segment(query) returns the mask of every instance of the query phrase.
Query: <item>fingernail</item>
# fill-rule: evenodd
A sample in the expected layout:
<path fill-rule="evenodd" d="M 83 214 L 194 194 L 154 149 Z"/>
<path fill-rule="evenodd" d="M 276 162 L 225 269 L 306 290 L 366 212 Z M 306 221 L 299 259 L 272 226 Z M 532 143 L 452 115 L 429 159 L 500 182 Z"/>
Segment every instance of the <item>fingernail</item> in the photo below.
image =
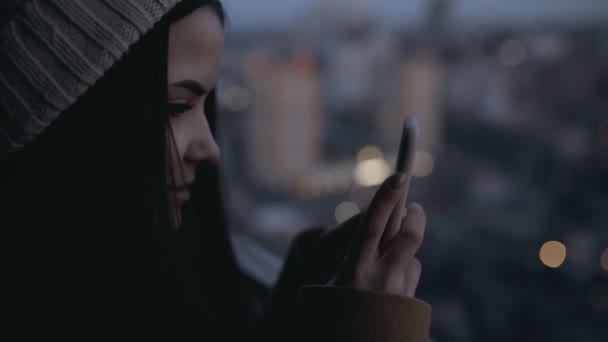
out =
<path fill-rule="evenodd" d="M 404 173 L 399 172 L 394 175 L 392 180 L 391 181 L 391 187 L 395 190 L 401 190 L 405 184 L 406 176 Z"/>
<path fill-rule="evenodd" d="M 409 207 L 417 209 L 423 209 L 422 205 L 421 205 L 418 203 L 414 202 L 410 204 Z"/>

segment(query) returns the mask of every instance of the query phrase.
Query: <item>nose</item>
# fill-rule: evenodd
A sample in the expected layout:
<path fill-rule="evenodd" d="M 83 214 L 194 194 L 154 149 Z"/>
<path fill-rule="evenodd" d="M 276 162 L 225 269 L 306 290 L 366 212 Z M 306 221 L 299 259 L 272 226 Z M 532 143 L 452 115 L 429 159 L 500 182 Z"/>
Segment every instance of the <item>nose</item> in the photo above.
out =
<path fill-rule="evenodd" d="M 191 127 L 191 136 L 186 153 L 184 157 L 185 161 L 194 165 L 194 166 L 203 165 L 213 165 L 218 163 L 221 157 L 221 152 L 217 143 L 209 126 L 209 123 L 203 110 L 200 110 L 196 116 L 197 120 L 193 121 Z"/>
<path fill-rule="evenodd" d="M 202 159 L 203 164 L 214 165 L 218 163 L 220 161 L 221 157 L 221 151 L 217 143 L 213 138 L 212 136 L 211 142 L 206 151 L 205 155 Z"/>

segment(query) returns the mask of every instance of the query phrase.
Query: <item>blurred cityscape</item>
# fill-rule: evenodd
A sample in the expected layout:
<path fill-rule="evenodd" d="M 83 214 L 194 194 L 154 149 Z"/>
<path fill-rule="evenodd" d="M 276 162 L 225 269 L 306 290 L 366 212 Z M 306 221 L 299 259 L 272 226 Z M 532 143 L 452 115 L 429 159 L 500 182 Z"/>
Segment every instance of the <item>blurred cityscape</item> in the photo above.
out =
<path fill-rule="evenodd" d="M 429 219 L 427 235 L 420 258 L 425 268 L 418 295 L 434 305 L 432 336 L 437 341 L 608 341 L 608 21 L 586 20 L 515 25 L 458 27 L 449 23 L 454 1 L 430 0 L 421 26 L 386 27 L 381 18 L 371 15 L 366 2 L 314 1 L 298 21 L 281 29 L 265 27 L 230 32 L 219 91 L 221 110 L 221 141 L 236 255 L 243 269 L 267 287 L 273 285 L 290 242 L 302 229 L 317 224 L 335 225 L 364 209 L 381 182 L 392 173 L 403 121 L 408 114 L 417 116 L 421 130 L 409 199 L 425 205 Z"/>

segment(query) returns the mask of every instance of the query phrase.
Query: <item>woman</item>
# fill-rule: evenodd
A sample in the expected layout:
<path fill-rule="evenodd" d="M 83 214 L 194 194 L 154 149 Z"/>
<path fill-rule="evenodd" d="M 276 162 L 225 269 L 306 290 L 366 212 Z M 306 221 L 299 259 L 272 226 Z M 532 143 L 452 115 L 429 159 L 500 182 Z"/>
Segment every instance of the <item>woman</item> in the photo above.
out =
<path fill-rule="evenodd" d="M 234 261 L 223 216 L 217 166 L 221 154 L 214 138 L 214 92 L 223 46 L 224 11 L 216 0 L 101 0 L 81 1 L 59 0 L 55 1 L 11 1 L 3 10 L 0 74 L 0 144 L 2 156 L 2 219 L 4 250 L 8 251 L 6 277 L 14 287 L 3 295 L 18 340 L 41 338 L 92 340 L 142 339 L 201 340 L 245 340 L 254 319 L 242 294 L 242 275 Z M 358 226 L 357 233 L 343 263 L 318 284 L 331 281 L 331 286 L 303 287 L 297 306 L 294 292 L 311 279 L 305 275 L 286 276 L 300 271 L 288 264 L 280 285 L 269 313 L 258 331 L 267 340 L 328 341 L 342 340 L 363 341 L 423 341 L 428 333 L 429 306 L 413 298 L 421 268 L 414 256 L 424 234 L 425 218 L 420 206 L 412 206 L 395 236 L 383 236 L 388 217 L 404 188 L 405 176 L 395 174 L 381 188 Z M 312 240 L 324 243 L 348 231 L 347 227 Z M 385 248 L 378 248 L 381 239 L 393 241 Z M 289 309 L 296 309 L 292 323 Z"/>

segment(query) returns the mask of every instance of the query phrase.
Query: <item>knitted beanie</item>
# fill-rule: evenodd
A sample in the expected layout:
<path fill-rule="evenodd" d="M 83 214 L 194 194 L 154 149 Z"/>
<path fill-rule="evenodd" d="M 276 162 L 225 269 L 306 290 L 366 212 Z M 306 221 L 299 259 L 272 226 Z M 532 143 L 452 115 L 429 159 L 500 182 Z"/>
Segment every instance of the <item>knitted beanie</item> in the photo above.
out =
<path fill-rule="evenodd" d="M 99 80 L 110 67 L 115 63 L 180 0 L 1 0 L 0 5 L 0 159 L 24 146 L 47 127 L 82 94 Z"/>

